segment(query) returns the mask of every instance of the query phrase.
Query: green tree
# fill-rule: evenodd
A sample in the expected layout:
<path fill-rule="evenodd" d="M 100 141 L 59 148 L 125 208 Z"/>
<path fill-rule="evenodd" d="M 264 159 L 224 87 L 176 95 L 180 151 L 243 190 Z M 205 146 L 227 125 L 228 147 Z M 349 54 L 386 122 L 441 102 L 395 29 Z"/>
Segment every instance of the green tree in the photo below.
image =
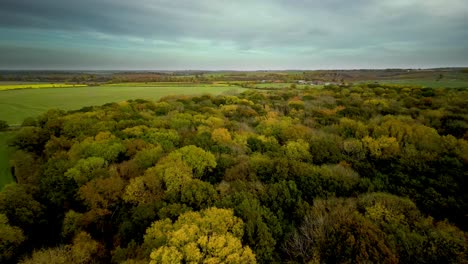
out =
<path fill-rule="evenodd" d="M 81 186 L 89 181 L 94 178 L 104 177 L 108 175 L 107 167 L 107 162 L 103 158 L 99 157 L 91 157 L 79 160 L 76 165 L 65 172 L 65 176 L 74 179 L 77 184 Z"/>
<path fill-rule="evenodd" d="M 30 231 L 32 227 L 36 224 L 40 223 L 42 219 L 44 211 L 44 207 L 37 201 L 34 198 L 27 190 L 23 185 L 17 184 L 8 184 L 0 193 L 0 212 L 6 215 L 10 221 L 24 230 Z"/>
<path fill-rule="evenodd" d="M 186 146 L 179 149 L 173 152 L 168 155 L 168 159 L 175 160 L 181 160 L 187 164 L 188 166 L 192 168 L 194 177 L 200 178 L 208 171 L 216 167 L 216 160 L 213 154 L 195 146 L 191 145 L 190 146 Z"/>
<path fill-rule="evenodd" d="M 13 259 L 14 256 L 18 254 L 18 249 L 25 239 L 23 232 L 20 228 L 10 225 L 7 218 L 5 214 L 0 214 L 0 262 L 5 263 Z"/>

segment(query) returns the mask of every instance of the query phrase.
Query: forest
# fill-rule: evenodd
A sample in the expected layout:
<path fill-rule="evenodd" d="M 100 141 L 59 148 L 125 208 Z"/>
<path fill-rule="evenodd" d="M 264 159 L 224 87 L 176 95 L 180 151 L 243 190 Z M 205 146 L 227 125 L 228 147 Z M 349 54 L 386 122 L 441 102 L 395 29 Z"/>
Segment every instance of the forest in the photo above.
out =
<path fill-rule="evenodd" d="M 358 83 L 326 86 L 322 89 L 294 86 L 276 89 L 249 89 L 234 95 L 167 96 L 157 101 L 137 99 L 68 111 L 52 109 L 36 117 L 25 119 L 10 143 L 16 149 L 11 158 L 11 170 L 16 182 L 6 185 L 0 193 L 0 263 L 279 263 L 467 263 L 468 253 L 468 88 L 428 88 L 400 84 Z"/>

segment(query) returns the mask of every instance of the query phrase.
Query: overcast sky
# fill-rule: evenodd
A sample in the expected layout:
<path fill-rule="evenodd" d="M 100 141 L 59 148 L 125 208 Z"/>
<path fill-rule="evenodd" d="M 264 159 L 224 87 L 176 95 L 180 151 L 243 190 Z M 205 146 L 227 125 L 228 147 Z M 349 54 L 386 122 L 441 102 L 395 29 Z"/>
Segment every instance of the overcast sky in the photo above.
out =
<path fill-rule="evenodd" d="M 121 69 L 142 70 L 231 69 L 235 70 L 284 69 L 411 68 L 419 68 L 453 66 L 468 66 L 468 0 L 257 0 L 55 0 L 0 0 L 0 69 Z"/>

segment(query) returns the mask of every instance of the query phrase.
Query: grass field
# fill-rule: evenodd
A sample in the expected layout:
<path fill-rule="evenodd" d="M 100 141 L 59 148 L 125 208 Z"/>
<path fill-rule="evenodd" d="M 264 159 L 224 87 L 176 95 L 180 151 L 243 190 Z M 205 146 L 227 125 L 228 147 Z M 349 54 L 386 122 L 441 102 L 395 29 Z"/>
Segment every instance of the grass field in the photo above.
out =
<path fill-rule="evenodd" d="M 38 115 L 46 111 L 51 108 L 58 108 L 66 110 L 70 110 L 79 109 L 86 106 L 100 105 L 111 102 L 118 102 L 130 99 L 142 99 L 157 100 L 162 97 L 170 95 L 179 95 L 183 94 L 190 95 L 211 93 L 209 94 L 219 94 L 232 91 L 237 93 L 245 89 L 235 86 L 221 85 L 210 85 L 184 84 L 178 83 L 178 86 L 172 85 L 146 85 L 142 86 L 134 84 L 124 84 L 89 87 L 43 89 L 25 89 L 0 91 L 0 120 L 5 120 L 11 125 L 21 124 L 24 118 Z"/>
<path fill-rule="evenodd" d="M 127 86 L 136 87 L 188 87 L 186 86 L 193 87 L 226 87 L 230 85 L 224 82 L 217 82 L 213 84 L 200 83 L 182 82 L 130 82 L 128 83 L 123 83 L 107 84 L 104 86 L 117 87 L 129 87 Z"/>
<path fill-rule="evenodd" d="M 55 83 L 0 83 L 0 91 L 8 90 L 27 89 L 34 89 L 55 88 L 64 88 L 81 87 L 85 87 L 88 85 L 80 84 L 75 84 Z"/>
<path fill-rule="evenodd" d="M 255 88 L 279 88 L 277 89 L 286 88 L 290 88 L 291 86 L 292 85 L 296 83 L 261 83 L 259 84 L 255 84 Z M 316 88 L 321 88 L 324 86 L 314 85 L 312 86 L 310 85 L 296 84 L 296 88 L 298 89 L 311 88 L 311 87 Z"/>
<path fill-rule="evenodd" d="M 3 189 L 4 185 L 5 185 L 13 181 L 13 179 L 10 171 L 9 160 L 9 156 L 12 150 L 12 149 L 8 147 L 8 142 L 12 137 L 14 132 L 0 132 L 0 190 Z"/>
<path fill-rule="evenodd" d="M 218 94 L 232 92 L 240 92 L 246 89 L 236 86 L 232 86 L 225 84 L 208 85 L 204 84 L 176 83 L 127 83 L 123 84 L 115 84 L 103 86 L 89 87 L 62 88 L 46 89 L 26 89 L 0 90 L 0 120 L 5 120 L 11 125 L 16 125 L 21 124 L 24 118 L 37 116 L 51 108 L 57 108 L 68 110 L 79 109 L 86 106 L 99 105 L 111 102 L 118 102 L 130 99 L 142 99 L 157 100 L 162 97 L 172 95 L 180 95 L 184 94 L 188 95 L 205 94 Z M 6 142 L 13 136 L 13 132 L 0 132 L 0 190 L 6 184 L 13 180 L 10 172 L 9 163 L 9 155 L 11 151 Z M 36 88 L 53 88 L 43 86 Z M 30 86 L 33 84 L 26 84 Z"/>
<path fill-rule="evenodd" d="M 403 79 L 399 80 L 380 80 L 377 82 L 381 83 L 386 84 L 398 84 L 419 85 L 424 87 L 439 88 L 468 88 L 468 80 L 465 80 L 443 79 L 439 81 L 433 80 L 416 79 L 412 79 L 406 80 Z M 376 81 L 368 81 L 371 82 L 371 83 Z"/>

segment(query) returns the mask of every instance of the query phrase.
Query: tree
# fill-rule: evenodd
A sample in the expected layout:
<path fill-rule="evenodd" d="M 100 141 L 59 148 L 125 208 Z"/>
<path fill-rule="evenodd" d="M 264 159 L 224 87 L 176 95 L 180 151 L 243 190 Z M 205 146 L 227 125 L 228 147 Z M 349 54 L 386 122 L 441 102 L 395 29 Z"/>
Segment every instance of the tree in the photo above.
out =
<path fill-rule="evenodd" d="M 382 159 L 388 159 L 396 156 L 400 152 L 400 148 L 396 138 L 390 137 L 382 136 L 376 139 L 367 136 L 362 139 L 364 146 L 368 148 L 371 157 Z"/>
<path fill-rule="evenodd" d="M 0 212 L 6 215 L 10 221 L 21 228 L 26 231 L 30 231 L 33 226 L 41 222 L 43 215 L 44 209 L 42 205 L 37 201 L 34 198 L 27 190 L 24 186 L 17 184 L 8 184 L 0 193 Z"/>
<path fill-rule="evenodd" d="M 144 245 L 152 250 L 150 255 L 152 263 L 202 262 L 207 263 L 255 263 L 255 257 L 249 247 L 242 246 L 241 241 L 243 233 L 243 222 L 233 214 L 232 210 L 214 208 L 210 208 L 199 212 L 190 212 L 182 214 L 174 224 L 168 219 L 158 221 L 153 223 L 146 233 Z"/>
<path fill-rule="evenodd" d="M 60 246 L 55 248 L 42 249 L 34 251 L 31 257 L 20 262 L 22 264 L 64 264 L 71 263 L 84 264 L 97 263 L 102 256 L 104 248 L 99 243 L 92 239 L 90 235 L 84 232 L 81 232 L 75 236 L 71 245 Z"/>
<path fill-rule="evenodd" d="M 192 168 L 189 167 L 186 163 L 180 160 L 167 157 L 160 160 L 157 165 L 147 170 L 144 175 L 130 180 L 130 184 L 125 188 L 124 200 L 137 204 L 145 204 L 150 203 L 164 199 L 175 202 L 180 200 L 183 187 L 193 180 Z"/>
<path fill-rule="evenodd" d="M 303 223 L 296 233 L 293 234 L 286 243 L 286 253 L 292 258 L 298 261 L 306 263 L 364 263 L 368 262 L 375 263 L 397 263 L 398 260 L 383 232 L 369 221 L 356 213 L 355 203 L 353 200 L 335 199 L 328 200 L 316 200 L 311 210 L 305 217 Z"/>
<path fill-rule="evenodd" d="M 33 251 L 32 256 L 29 258 L 25 259 L 20 262 L 22 264 L 66 264 L 71 263 L 69 248 L 66 246 L 61 246 L 61 247 L 45 249 L 37 250 Z"/>
<path fill-rule="evenodd" d="M 74 167 L 68 170 L 65 174 L 65 176 L 74 179 L 77 184 L 81 186 L 89 181 L 94 178 L 98 178 L 100 177 L 107 176 L 108 172 L 106 168 L 107 162 L 103 158 L 97 157 L 90 157 L 85 159 L 80 159 Z"/>
<path fill-rule="evenodd" d="M 299 140 L 295 141 L 288 141 L 284 147 L 283 145 L 284 153 L 289 160 L 305 161 L 309 161 L 312 160 L 312 156 L 309 151 L 309 144 L 300 138 Z"/>
<path fill-rule="evenodd" d="M 23 232 L 19 227 L 12 226 L 8 223 L 8 219 L 5 214 L 0 214 L 0 262 L 4 263 L 10 261 L 14 256 L 18 254 L 18 249 L 19 247 L 25 239 Z"/>
<path fill-rule="evenodd" d="M 181 199 L 180 197 L 181 202 L 195 209 L 199 209 L 206 208 L 212 206 L 217 199 L 218 198 L 218 194 L 214 187 L 209 183 L 196 179 L 189 182 L 183 186 L 181 192 Z"/>
<path fill-rule="evenodd" d="M 14 177 L 16 178 L 16 182 L 22 184 L 30 184 L 36 187 L 39 182 L 40 166 L 40 158 L 36 155 L 34 153 L 28 152 L 22 150 L 18 150 L 12 155 L 10 163 L 13 167 Z"/>
<path fill-rule="evenodd" d="M 88 207 L 89 211 L 84 214 L 84 217 L 88 223 L 99 223 L 98 220 L 105 216 L 110 215 L 117 209 L 120 200 L 125 186 L 125 182 L 118 175 L 106 178 L 97 178 L 88 182 L 79 189 L 78 195 Z"/>
<path fill-rule="evenodd" d="M 190 167 L 192 168 L 194 177 L 201 178 L 204 174 L 206 172 L 216 167 L 216 160 L 213 154 L 195 146 L 191 145 L 190 146 L 186 146 L 179 149 L 173 152 L 168 155 L 168 159 L 173 160 L 180 160 L 186 163 Z"/>
<path fill-rule="evenodd" d="M 225 144 L 230 143 L 232 139 L 230 134 L 228 130 L 224 128 L 217 128 L 212 132 L 211 136 L 213 141 L 220 144 Z"/>
<path fill-rule="evenodd" d="M 38 155 L 42 154 L 43 149 L 45 144 L 48 140 L 49 136 L 46 131 L 40 128 L 36 127 L 23 127 L 15 134 L 15 138 L 13 140 L 13 145 L 22 150 L 37 153 Z"/>
<path fill-rule="evenodd" d="M 160 200 L 164 195 L 163 179 L 156 175 L 152 177 L 150 176 L 142 176 L 131 179 L 130 182 L 125 189 L 125 192 L 123 196 L 123 199 L 128 202 L 136 204 L 145 204 Z"/>

